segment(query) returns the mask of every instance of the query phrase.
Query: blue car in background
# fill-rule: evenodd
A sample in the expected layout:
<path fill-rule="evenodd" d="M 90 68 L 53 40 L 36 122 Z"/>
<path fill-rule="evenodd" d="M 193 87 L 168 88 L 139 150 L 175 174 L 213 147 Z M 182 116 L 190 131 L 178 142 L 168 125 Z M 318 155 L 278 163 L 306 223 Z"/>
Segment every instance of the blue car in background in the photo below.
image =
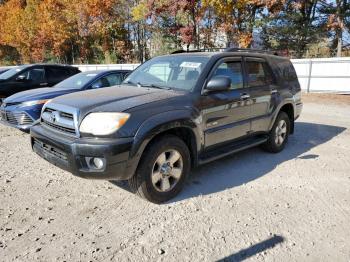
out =
<path fill-rule="evenodd" d="M 0 122 L 6 125 L 12 126 L 25 132 L 29 132 L 31 126 L 40 118 L 41 110 L 44 104 L 51 99 L 63 95 L 86 90 L 95 89 L 119 85 L 131 71 L 127 70 L 104 70 L 102 71 L 90 71 L 77 74 L 69 78 L 50 88 L 42 88 L 21 92 L 13 95 L 0 102 Z"/>

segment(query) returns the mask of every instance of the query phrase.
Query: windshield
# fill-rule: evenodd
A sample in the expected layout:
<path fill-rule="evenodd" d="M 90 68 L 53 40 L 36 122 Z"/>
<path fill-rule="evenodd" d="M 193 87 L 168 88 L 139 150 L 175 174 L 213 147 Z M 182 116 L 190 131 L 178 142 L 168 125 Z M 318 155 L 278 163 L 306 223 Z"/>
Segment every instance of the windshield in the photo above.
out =
<path fill-rule="evenodd" d="M 8 79 L 12 77 L 27 67 L 25 66 L 18 66 L 20 67 L 16 67 L 12 68 L 9 70 L 1 74 L 0 75 L 0 79 Z"/>
<path fill-rule="evenodd" d="M 61 82 L 54 87 L 65 89 L 83 89 L 87 83 L 88 83 L 92 80 L 98 75 L 97 73 L 85 72 L 84 73 L 80 73 L 73 76 Z"/>
<path fill-rule="evenodd" d="M 209 57 L 186 55 L 177 55 L 175 56 L 164 56 L 155 58 L 150 60 L 139 67 L 124 80 L 123 84 L 138 85 L 136 86 L 171 89 L 179 89 L 188 91 L 192 91 L 202 71 L 209 60 Z"/>

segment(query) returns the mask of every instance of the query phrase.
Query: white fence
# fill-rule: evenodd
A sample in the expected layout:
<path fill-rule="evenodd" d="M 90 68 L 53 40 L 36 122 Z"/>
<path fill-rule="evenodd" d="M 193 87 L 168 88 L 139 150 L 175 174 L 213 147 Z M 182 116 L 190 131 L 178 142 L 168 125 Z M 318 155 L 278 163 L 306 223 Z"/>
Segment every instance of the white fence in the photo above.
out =
<path fill-rule="evenodd" d="M 309 92 L 331 92 L 350 93 L 350 57 L 336 58 L 312 59 L 293 59 L 292 62 L 296 70 L 302 89 Z M 112 69 L 124 69 L 133 70 L 140 64 L 97 64 L 99 65 L 74 65 L 82 71 Z"/>
<path fill-rule="evenodd" d="M 294 66 L 297 72 L 298 77 L 300 83 L 303 90 L 311 92 L 339 92 L 350 93 L 350 57 L 342 58 L 335 58 L 313 59 L 296 59 L 292 60 Z"/>
<path fill-rule="evenodd" d="M 125 70 L 134 70 L 140 64 L 97 64 L 93 65 L 89 64 L 90 65 L 73 65 L 83 72 L 93 70 L 104 70 L 108 69 Z"/>

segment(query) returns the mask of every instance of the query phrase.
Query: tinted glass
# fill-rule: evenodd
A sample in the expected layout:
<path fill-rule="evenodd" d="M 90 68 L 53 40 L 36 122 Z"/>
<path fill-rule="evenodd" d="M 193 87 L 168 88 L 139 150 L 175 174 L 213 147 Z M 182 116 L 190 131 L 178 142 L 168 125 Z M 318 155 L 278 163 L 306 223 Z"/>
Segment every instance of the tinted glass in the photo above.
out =
<path fill-rule="evenodd" d="M 265 62 L 251 61 L 247 61 L 246 64 L 247 65 L 248 83 L 250 87 L 260 86 L 267 85 L 272 83 L 272 77 L 269 71 L 266 67 L 267 66 Z"/>
<path fill-rule="evenodd" d="M 80 73 L 73 76 L 61 82 L 54 87 L 66 89 L 81 89 L 85 88 L 86 84 L 87 84 L 91 81 L 96 78 L 98 74 L 96 73 L 92 73 L 87 72 L 83 73 Z"/>
<path fill-rule="evenodd" d="M 69 70 L 64 68 L 54 67 L 48 67 L 47 69 L 48 77 L 51 82 L 60 82 L 65 79 L 69 77 L 71 74 Z"/>
<path fill-rule="evenodd" d="M 44 80 L 45 80 L 45 72 L 44 68 L 34 68 L 23 72 L 24 73 L 20 73 L 21 76 L 25 76 L 25 79 L 30 80 L 34 82 L 40 82 Z"/>
<path fill-rule="evenodd" d="M 174 56 L 168 56 L 158 57 L 150 60 L 139 67 L 128 76 L 123 83 L 126 84 L 146 86 L 155 85 L 159 87 L 192 91 L 202 71 L 209 60 L 209 57 L 185 55 L 178 55 Z"/>
<path fill-rule="evenodd" d="M 231 89 L 239 89 L 244 87 L 243 79 L 242 66 L 241 62 L 237 61 L 233 62 L 225 62 L 220 65 L 219 66 L 216 70 L 213 76 L 213 77 L 218 76 L 225 76 L 230 78 L 231 80 Z"/>

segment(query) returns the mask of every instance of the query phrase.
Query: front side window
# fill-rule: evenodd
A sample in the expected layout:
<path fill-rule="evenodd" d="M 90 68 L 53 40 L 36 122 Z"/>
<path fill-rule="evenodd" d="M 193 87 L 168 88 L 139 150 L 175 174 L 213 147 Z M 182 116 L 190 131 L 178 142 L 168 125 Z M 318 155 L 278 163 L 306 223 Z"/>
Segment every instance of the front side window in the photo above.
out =
<path fill-rule="evenodd" d="M 235 61 L 233 62 L 225 62 L 219 65 L 219 66 L 215 71 L 213 76 L 211 77 L 223 76 L 227 77 L 231 79 L 231 89 L 239 89 L 244 87 L 243 79 L 242 66 L 241 62 L 239 61 Z"/>
<path fill-rule="evenodd" d="M 109 81 L 110 86 L 120 85 L 123 79 L 123 78 L 122 74 L 118 74 L 120 73 L 116 74 L 111 74 L 107 76 L 106 76 L 108 83 Z"/>
<path fill-rule="evenodd" d="M 187 54 L 185 55 L 178 55 L 158 57 L 150 60 L 139 67 L 128 76 L 123 83 L 124 84 L 137 85 L 143 87 L 153 87 L 171 89 L 178 89 L 188 91 L 192 91 L 196 84 L 201 73 L 209 60 L 209 57 L 201 56 L 192 56 Z"/>
<path fill-rule="evenodd" d="M 45 72 L 44 68 L 35 68 L 28 70 L 21 74 L 21 75 L 25 76 L 26 81 L 27 80 L 30 80 L 34 82 L 40 82 L 44 80 L 45 78 Z"/>
<path fill-rule="evenodd" d="M 267 71 L 267 66 L 265 62 L 255 61 L 247 61 L 246 64 L 247 68 L 248 82 L 249 87 L 251 87 L 262 86 L 271 84 L 273 81 L 272 76 L 268 70 Z"/>

